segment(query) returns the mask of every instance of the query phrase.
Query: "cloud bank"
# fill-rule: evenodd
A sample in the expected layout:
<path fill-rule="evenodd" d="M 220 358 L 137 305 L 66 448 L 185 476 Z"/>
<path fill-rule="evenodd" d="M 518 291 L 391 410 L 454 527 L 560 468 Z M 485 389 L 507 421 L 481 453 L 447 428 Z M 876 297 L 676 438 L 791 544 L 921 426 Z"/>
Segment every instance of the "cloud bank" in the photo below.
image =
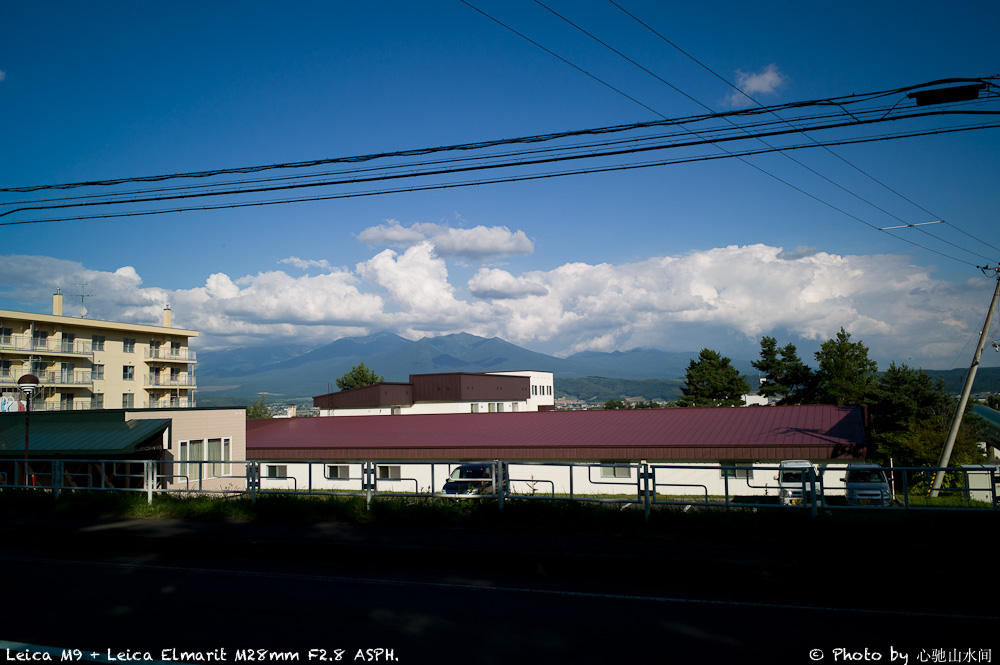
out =
<path fill-rule="evenodd" d="M 451 283 L 446 261 L 432 241 L 424 239 L 401 252 L 388 248 L 351 268 L 332 268 L 322 259 L 287 258 L 280 264 L 321 270 L 321 274 L 293 275 L 279 269 L 234 278 L 221 272 L 206 276 L 203 286 L 179 291 L 144 285 L 136 269 L 126 265 L 113 272 L 94 271 L 76 262 L 36 256 L 6 256 L 0 263 L 0 289 L 4 298 L 32 304 L 30 311 L 46 312 L 56 287 L 87 282 L 95 295 L 86 302 L 92 318 L 157 324 L 167 303 L 172 306 L 174 325 L 201 331 L 197 346 L 207 349 L 289 342 L 321 344 L 342 337 L 389 329 L 411 339 L 454 332 L 498 337 L 543 352 L 564 355 L 586 350 L 608 351 L 644 347 L 693 352 L 707 346 L 734 357 L 752 358 L 763 334 L 805 346 L 831 338 L 842 326 L 865 343 L 883 366 L 891 360 L 937 369 L 964 363 L 962 352 L 976 334 L 992 286 L 987 279 L 960 285 L 933 279 L 927 269 L 911 265 L 904 255 L 841 256 L 805 248 L 789 251 L 763 244 L 721 247 L 623 264 L 573 263 L 517 274 L 496 268 L 482 268 L 464 284 Z"/>

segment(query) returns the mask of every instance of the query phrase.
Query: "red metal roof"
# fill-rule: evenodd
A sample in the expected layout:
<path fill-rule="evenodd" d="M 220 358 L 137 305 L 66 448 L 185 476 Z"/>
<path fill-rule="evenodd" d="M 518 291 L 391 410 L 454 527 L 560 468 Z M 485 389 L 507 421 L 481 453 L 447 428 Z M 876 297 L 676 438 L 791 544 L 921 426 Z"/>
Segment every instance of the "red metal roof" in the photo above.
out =
<path fill-rule="evenodd" d="M 247 457 L 253 459 L 638 459 L 663 460 L 692 459 L 864 459 L 866 444 L 864 415 L 860 407 L 818 406 L 496 413 L 304 418 L 249 421 L 247 431 Z"/>

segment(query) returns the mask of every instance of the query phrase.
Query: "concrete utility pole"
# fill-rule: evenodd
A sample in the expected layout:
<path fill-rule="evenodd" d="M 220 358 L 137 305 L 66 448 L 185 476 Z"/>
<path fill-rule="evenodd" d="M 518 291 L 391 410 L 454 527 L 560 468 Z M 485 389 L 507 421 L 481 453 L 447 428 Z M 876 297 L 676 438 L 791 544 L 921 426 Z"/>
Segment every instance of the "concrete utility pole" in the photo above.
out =
<path fill-rule="evenodd" d="M 994 315 L 1000 294 L 1000 267 L 980 267 L 984 274 L 991 270 L 997 279 L 997 283 L 975 354 L 966 379 L 953 422 L 937 465 L 939 467 L 947 467 L 969 398 L 983 350 L 987 340 L 992 319 Z M 945 473 L 939 470 L 935 475 L 930 496 L 937 497 L 942 486 Z"/>

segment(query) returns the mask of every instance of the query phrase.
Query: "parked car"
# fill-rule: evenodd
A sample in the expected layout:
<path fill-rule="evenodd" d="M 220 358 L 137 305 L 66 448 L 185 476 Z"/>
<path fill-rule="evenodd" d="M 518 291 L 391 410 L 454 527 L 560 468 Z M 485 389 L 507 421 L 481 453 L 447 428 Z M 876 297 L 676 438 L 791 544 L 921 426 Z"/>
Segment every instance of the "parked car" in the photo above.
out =
<path fill-rule="evenodd" d="M 843 480 L 846 487 L 846 501 L 849 506 L 873 506 L 888 507 L 892 505 L 892 496 L 885 472 L 878 464 L 866 463 L 848 464 Z"/>
<path fill-rule="evenodd" d="M 779 502 L 783 505 L 802 505 L 804 499 L 807 504 L 812 502 L 817 490 L 816 476 L 813 465 L 807 460 L 782 460 L 779 465 L 779 470 L 774 479 L 778 481 L 779 489 Z M 810 475 L 810 470 L 814 471 Z"/>
<path fill-rule="evenodd" d="M 493 464 L 486 463 L 478 464 L 464 464 L 454 469 L 445 483 L 442 490 L 444 494 L 467 494 L 490 495 L 496 494 L 493 473 L 494 469 Z"/>

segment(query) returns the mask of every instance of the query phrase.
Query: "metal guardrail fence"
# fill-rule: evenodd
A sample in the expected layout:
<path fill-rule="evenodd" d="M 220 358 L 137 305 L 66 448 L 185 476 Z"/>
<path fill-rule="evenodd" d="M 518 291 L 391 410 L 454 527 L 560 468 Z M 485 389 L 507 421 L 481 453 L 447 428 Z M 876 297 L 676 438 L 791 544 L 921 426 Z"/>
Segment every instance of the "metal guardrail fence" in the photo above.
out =
<path fill-rule="evenodd" d="M 53 492 L 57 499 L 62 491 L 103 491 L 144 492 L 151 503 L 155 494 L 246 495 L 253 501 L 265 494 L 296 494 L 364 497 L 367 506 L 378 496 L 456 499 L 496 499 L 501 510 L 506 500 L 563 500 L 641 506 L 647 517 L 655 506 L 807 510 L 811 512 L 880 507 L 848 504 L 843 467 L 811 469 L 801 475 L 798 498 L 784 501 L 775 475 L 781 466 L 730 466 L 683 464 L 535 462 L 484 461 L 480 462 L 429 461 L 335 461 L 323 460 L 284 462 L 213 460 L 83 460 L 35 459 L 0 461 L 0 489 L 33 489 Z M 968 467 L 897 467 L 884 469 L 890 481 L 891 505 L 881 509 L 934 510 L 999 510 L 1000 466 Z M 932 501 L 926 494 L 937 472 L 946 473 L 954 486 L 944 488 L 945 500 Z M 453 479 L 452 473 L 460 467 L 476 467 L 483 475 Z M 452 485 L 451 489 L 437 487 L 443 481 Z"/>

